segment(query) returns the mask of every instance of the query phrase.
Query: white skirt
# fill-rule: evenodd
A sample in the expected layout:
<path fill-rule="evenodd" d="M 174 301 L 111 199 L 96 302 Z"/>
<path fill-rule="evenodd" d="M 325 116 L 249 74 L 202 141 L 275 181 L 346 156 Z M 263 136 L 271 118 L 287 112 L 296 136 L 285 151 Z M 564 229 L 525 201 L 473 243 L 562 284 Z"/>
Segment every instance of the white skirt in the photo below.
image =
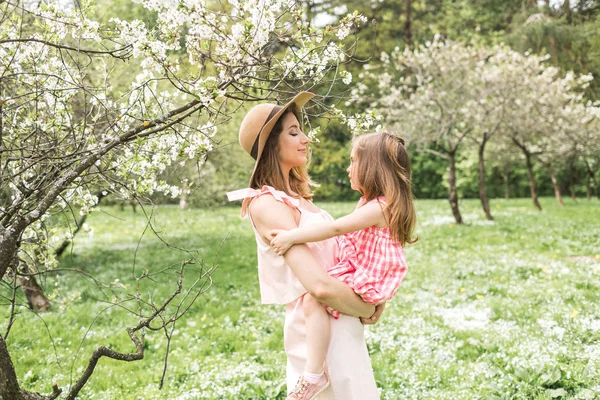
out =
<path fill-rule="evenodd" d="M 358 318 L 343 315 L 337 320 L 329 315 L 331 335 L 326 358 L 326 371 L 330 379 L 330 387 L 319 396 L 319 400 L 379 400 L 379 393 L 376 387 L 374 376 L 364 337 L 364 327 Z M 299 377 L 303 372 L 306 361 L 307 348 L 305 319 L 302 306 L 303 296 L 286 305 L 286 313 L 284 327 L 284 345 L 287 356 L 287 380 L 288 394 L 293 389 Z"/>

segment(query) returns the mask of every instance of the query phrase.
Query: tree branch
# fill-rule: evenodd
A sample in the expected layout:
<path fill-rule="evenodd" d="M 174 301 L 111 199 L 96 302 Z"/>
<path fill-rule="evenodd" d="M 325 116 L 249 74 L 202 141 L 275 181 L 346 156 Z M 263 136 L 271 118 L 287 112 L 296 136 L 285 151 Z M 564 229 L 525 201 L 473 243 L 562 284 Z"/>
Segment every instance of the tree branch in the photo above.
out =
<path fill-rule="evenodd" d="M 433 149 L 427 148 L 421 148 L 423 149 L 418 149 L 418 151 L 424 152 L 436 155 L 437 156 L 446 160 L 450 160 L 450 156 L 447 154 L 442 153 L 437 151 Z"/>
<path fill-rule="evenodd" d="M 141 339 L 136 335 L 136 332 L 150 326 L 151 322 L 157 318 L 161 318 L 163 313 L 169 305 L 182 291 L 185 266 L 191 263 L 191 261 L 182 261 L 176 290 L 148 317 L 144 319 L 137 325 L 126 329 L 129 336 L 136 348 L 136 351 L 132 353 L 121 353 L 104 346 L 97 348 L 93 353 L 84 372 L 66 396 L 66 400 L 74 400 L 93 374 L 98 362 L 102 357 L 106 357 L 117 360 L 130 362 L 143 359 L 144 355 L 144 346 L 143 344 L 145 335 L 142 330 Z M 172 321 L 163 322 L 162 327 L 166 327 Z"/>
<path fill-rule="evenodd" d="M 43 40 L 30 38 L 24 39 L 16 39 L 0 40 L 0 44 L 11 43 L 23 43 L 34 42 L 44 44 L 58 49 L 78 52 L 80 53 L 102 55 L 109 55 L 119 59 L 126 60 L 131 56 L 132 46 L 128 45 L 119 49 L 102 51 L 98 50 L 94 50 L 77 48 L 72 47 L 58 44 Z M 124 55 L 118 55 L 123 51 Z"/>
<path fill-rule="evenodd" d="M 87 382 L 93 373 L 98 362 L 101 357 L 106 357 L 117 360 L 129 362 L 142 359 L 144 355 L 144 350 L 143 343 L 144 335 L 142 332 L 142 341 L 135 335 L 135 330 L 131 328 L 127 328 L 127 331 L 132 341 L 136 347 L 136 351 L 133 353 L 121 353 L 108 348 L 109 347 L 102 346 L 96 349 L 93 353 L 88 365 L 80 378 L 71 389 L 67 395 L 65 400 L 74 400 L 80 391 Z"/>

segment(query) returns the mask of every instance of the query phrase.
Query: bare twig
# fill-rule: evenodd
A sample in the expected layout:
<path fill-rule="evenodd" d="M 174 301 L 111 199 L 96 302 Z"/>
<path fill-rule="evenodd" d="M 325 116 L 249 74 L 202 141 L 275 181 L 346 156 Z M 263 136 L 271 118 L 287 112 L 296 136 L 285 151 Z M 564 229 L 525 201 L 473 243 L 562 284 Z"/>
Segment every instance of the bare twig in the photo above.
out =
<path fill-rule="evenodd" d="M 67 400 L 74 400 L 92 375 L 96 367 L 99 360 L 103 357 L 124 361 L 134 361 L 143 359 L 144 355 L 144 348 L 143 344 L 145 336 L 143 329 L 150 327 L 151 323 L 157 318 L 162 319 L 162 314 L 168 306 L 182 291 L 185 268 L 191 261 L 182 261 L 179 271 L 179 276 L 176 289 L 171 294 L 150 316 L 141 320 L 136 326 L 127 328 L 126 330 L 136 349 L 133 353 L 124 353 L 115 351 L 104 346 L 101 346 L 94 351 L 90 359 L 86 368 L 79 379 L 70 390 L 66 397 Z M 169 324 L 169 320 L 161 324 L 161 329 Z M 135 334 L 141 330 L 141 336 L 139 337 Z"/>

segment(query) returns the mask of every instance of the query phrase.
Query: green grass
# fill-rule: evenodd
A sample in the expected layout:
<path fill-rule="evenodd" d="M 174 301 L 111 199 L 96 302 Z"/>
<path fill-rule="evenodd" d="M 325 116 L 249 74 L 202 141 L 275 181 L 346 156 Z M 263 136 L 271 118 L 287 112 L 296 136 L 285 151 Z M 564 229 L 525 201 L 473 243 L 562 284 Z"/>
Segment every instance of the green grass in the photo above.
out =
<path fill-rule="evenodd" d="M 454 224 L 446 201 L 417 201 L 419 242 L 406 250 L 410 270 L 406 279 L 378 325 L 367 328 L 367 340 L 382 399 L 505 399 L 600 398 L 600 205 L 597 200 L 570 202 L 560 209 L 552 198 L 542 199 L 543 213 L 533 209 L 528 199 L 492 200 L 493 223 L 485 220 L 476 199 L 460 202 L 465 225 Z M 88 219 L 95 235 L 77 237 L 72 251 L 61 261 L 61 268 L 80 268 L 108 286 L 102 290 L 85 276 L 67 271 L 50 275 L 42 282 L 53 301 L 53 310 L 37 316 L 23 306 L 7 341 L 22 387 L 49 394 L 52 380 L 65 387 L 80 374 L 93 350 L 101 344 L 126 353 L 135 350 L 124 329 L 138 321 L 123 308 L 110 306 L 115 301 L 124 301 L 135 286 L 132 271 L 138 274 L 173 266 L 192 256 L 198 261 L 187 271 L 187 286 L 198 276 L 201 264 L 209 268 L 220 243 L 226 238 L 219 255 L 212 285 L 176 325 L 164 389 L 158 389 L 167 341 L 161 332 L 147 332 L 145 359 L 130 364 L 102 359 L 80 399 L 272 399 L 284 396 L 285 356 L 282 345 L 283 307 L 260 305 L 254 239 L 248 220 L 239 220 L 237 207 L 182 211 L 171 207 L 158 207 L 154 212 L 154 227 L 169 244 L 193 250 L 190 254 L 169 248 L 149 231 L 139 240 L 147 224 L 143 214 L 106 207 Z M 172 269 L 142 285 L 143 300 L 159 302 L 172 292 L 177 277 Z M 330 203 L 321 205 L 336 217 L 353 210 L 353 203 Z M 135 301 L 125 301 L 122 306 L 136 309 Z M 0 321 L 6 321 L 7 310 L 3 308 Z"/>

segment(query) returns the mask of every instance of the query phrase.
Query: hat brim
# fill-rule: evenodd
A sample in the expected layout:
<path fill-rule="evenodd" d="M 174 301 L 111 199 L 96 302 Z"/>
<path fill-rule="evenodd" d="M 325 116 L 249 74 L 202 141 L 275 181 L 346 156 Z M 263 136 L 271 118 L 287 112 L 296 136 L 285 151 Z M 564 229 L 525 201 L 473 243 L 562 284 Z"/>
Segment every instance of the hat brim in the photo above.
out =
<path fill-rule="evenodd" d="M 252 182 L 261 158 L 266 143 L 276 123 L 286 110 L 293 104 L 294 104 L 300 109 L 312 98 L 316 95 L 310 92 L 300 92 L 287 103 L 274 115 L 266 122 L 259 133 L 258 142 L 257 155 L 255 165 L 250 180 Z M 302 124 L 302 121 L 298 122 Z"/>

